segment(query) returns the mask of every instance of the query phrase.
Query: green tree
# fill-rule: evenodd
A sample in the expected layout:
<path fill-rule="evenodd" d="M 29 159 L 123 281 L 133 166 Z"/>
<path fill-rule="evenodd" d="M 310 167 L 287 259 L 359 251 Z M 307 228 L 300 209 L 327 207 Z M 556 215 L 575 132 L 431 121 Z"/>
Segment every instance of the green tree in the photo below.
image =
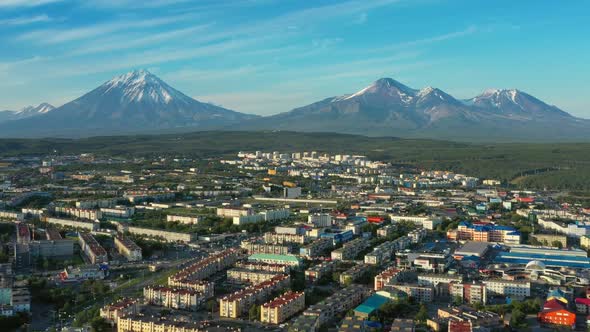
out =
<path fill-rule="evenodd" d="M 91 329 L 92 332 L 102 332 L 111 331 L 112 327 L 111 326 L 107 320 L 101 317 L 96 317 L 92 319 L 90 323 Z"/>
<path fill-rule="evenodd" d="M 250 307 L 249 312 L 249 320 L 253 321 L 255 320 L 259 320 L 260 318 L 260 306 L 254 304 Z"/>
<path fill-rule="evenodd" d="M 421 323 L 425 323 L 428 318 L 428 314 L 426 306 L 423 303 L 422 305 L 421 303 L 420 308 L 415 317 L 415 320 Z"/>

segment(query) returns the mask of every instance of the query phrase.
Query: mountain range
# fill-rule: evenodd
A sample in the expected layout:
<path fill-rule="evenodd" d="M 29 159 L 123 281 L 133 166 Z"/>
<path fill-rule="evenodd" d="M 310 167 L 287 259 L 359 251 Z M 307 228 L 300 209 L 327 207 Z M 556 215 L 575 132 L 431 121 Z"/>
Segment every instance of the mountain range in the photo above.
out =
<path fill-rule="evenodd" d="M 52 111 L 55 107 L 47 103 L 42 103 L 37 106 L 27 106 L 17 111 L 8 110 L 0 112 L 0 123 L 5 121 L 23 119 L 43 114 Z"/>
<path fill-rule="evenodd" d="M 336 97 L 332 97 L 286 112 L 252 121 L 242 125 L 243 129 L 266 129 L 317 132 L 333 132 L 374 136 L 387 136 L 442 139 L 466 141 L 513 141 L 524 140 L 529 141 L 544 140 L 572 141 L 590 139 L 590 121 L 577 118 L 526 93 L 515 89 L 506 90 L 490 89 L 471 99 L 459 100 L 437 88 L 427 87 L 419 90 L 411 88 L 390 78 L 382 78 L 355 93 Z"/>
<path fill-rule="evenodd" d="M 475 97 L 465 100 L 460 100 L 437 88 L 414 89 L 390 78 L 382 78 L 355 93 L 329 98 L 279 114 L 263 117 L 241 113 L 210 104 L 200 102 L 176 90 L 148 71 L 138 70 L 116 77 L 77 99 L 55 109 L 25 118 L 13 118 L 0 124 L 0 135 L 6 137 L 24 137 L 59 136 L 71 137 L 135 133 L 149 133 L 220 129 L 243 130 L 283 130 L 307 132 L 331 132 L 377 136 L 386 136 L 441 139 L 467 141 L 586 141 L 590 139 L 590 120 L 577 118 L 560 109 L 517 89 L 490 89 Z"/>

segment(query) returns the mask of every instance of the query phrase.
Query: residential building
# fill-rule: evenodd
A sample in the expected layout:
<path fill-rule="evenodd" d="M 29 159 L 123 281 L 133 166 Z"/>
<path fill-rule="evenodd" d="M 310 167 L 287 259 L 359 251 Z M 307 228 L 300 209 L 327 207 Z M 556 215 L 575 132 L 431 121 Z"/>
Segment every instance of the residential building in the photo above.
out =
<path fill-rule="evenodd" d="M 249 270 L 262 271 L 266 271 L 285 274 L 288 274 L 290 270 L 290 266 L 282 264 L 275 264 L 260 262 L 247 262 L 241 261 L 234 264 L 235 268 L 239 268 Z"/>
<path fill-rule="evenodd" d="M 117 228 L 120 233 L 130 232 L 129 233 L 137 235 L 146 236 L 156 240 L 159 240 L 165 242 L 176 242 L 189 243 L 197 239 L 197 234 L 193 233 L 184 233 L 145 228 L 133 226 L 129 226 L 121 223 L 119 223 Z"/>
<path fill-rule="evenodd" d="M 455 241 L 465 241 L 488 242 L 492 242 L 503 243 L 509 245 L 516 245 L 520 244 L 520 233 L 512 227 L 480 222 L 474 224 L 465 221 L 460 223 L 456 230 L 451 230 L 447 232 L 447 239 Z"/>
<path fill-rule="evenodd" d="M 299 255 L 308 258 L 313 258 L 317 257 L 321 255 L 325 252 L 333 247 L 333 241 L 328 238 L 320 238 L 300 248 Z"/>
<path fill-rule="evenodd" d="M 119 253 L 126 257 L 128 261 L 142 261 L 142 250 L 137 244 L 127 237 L 120 235 L 114 237 L 114 243 Z"/>
<path fill-rule="evenodd" d="M 258 253 L 249 256 L 248 259 L 249 261 L 260 262 L 275 264 L 287 265 L 297 267 L 301 265 L 301 259 L 297 256 L 286 254 L 285 255 L 275 254 Z"/>
<path fill-rule="evenodd" d="M 203 217 L 199 216 L 185 216 L 171 215 L 167 215 L 167 221 L 170 222 L 177 222 L 183 224 L 198 224 L 201 220 L 202 222 Z"/>
<path fill-rule="evenodd" d="M 146 301 L 150 304 L 169 308 L 193 311 L 195 311 L 203 304 L 204 304 L 208 295 L 192 289 L 178 288 L 173 288 L 162 286 L 148 286 L 143 289 L 143 295 Z"/>
<path fill-rule="evenodd" d="M 61 206 L 57 206 L 54 208 L 54 212 L 59 215 L 63 215 L 78 218 L 80 219 L 97 220 L 102 218 L 102 214 L 100 210 L 85 209 L 65 207 Z"/>
<path fill-rule="evenodd" d="M 185 281 L 200 280 L 207 278 L 216 273 L 234 264 L 242 255 L 241 250 L 232 248 L 209 256 L 203 259 L 197 261 L 184 268 L 178 272 L 172 275 L 168 279 L 168 285 L 176 287 L 174 283 L 184 283 Z"/>
<path fill-rule="evenodd" d="M 232 294 L 225 296 L 219 300 L 220 304 L 220 317 L 238 318 L 247 312 L 251 305 L 255 304 L 258 301 L 263 300 L 269 296 L 273 291 L 288 287 L 291 278 L 287 275 L 277 275 L 270 280 L 251 286 L 245 288 Z"/>
<path fill-rule="evenodd" d="M 135 213 L 135 208 L 133 207 L 129 207 L 121 206 L 119 207 L 108 208 L 106 207 L 100 208 L 101 214 L 102 212 L 103 217 L 125 218 L 131 218 Z"/>
<path fill-rule="evenodd" d="M 306 282 L 311 283 L 315 283 L 324 277 L 329 275 L 333 270 L 335 263 L 332 261 L 326 261 L 311 267 L 304 271 Z"/>
<path fill-rule="evenodd" d="M 88 221 L 76 220 L 56 218 L 46 217 L 42 217 L 41 220 L 49 224 L 53 224 L 65 227 L 90 231 L 93 231 L 98 229 L 99 224 L 94 222 Z"/>
<path fill-rule="evenodd" d="M 127 298 L 123 298 L 105 306 L 100 309 L 100 317 L 101 317 L 107 320 L 112 324 L 116 323 L 119 317 L 123 317 L 138 314 L 140 306 L 140 301 L 137 299 Z"/>
<path fill-rule="evenodd" d="M 241 243 L 240 247 L 247 251 L 249 255 L 250 254 L 262 253 L 269 254 L 273 254 L 284 255 L 288 254 L 292 252 L 292 246 L 288 245 L 268 244 L 255 241 L 243 240 Z"/>
<path fill-rule="evenodd" d="M 217 216 L 225 218 L 231 218 L 243 216 L 250 216 L 254 214 L 252 209 L 232 208 L 226 207 L 224 208 L 217 208 L 216 212 Z"/>
<path fill-rule="evenodd" d="M 266 232 L 264 235 L 264 242 L 271 244 L 282 244 L 289 243 L 304 244 L 308 242 L 309 238 L 302 234 L 290 234 L 286 233 Z"/>
<path fill-rule="evenodd" d="M 289 291 L 268 302 L 261 305 L 261 323 L 280 324 L 305 308 L 305 292 L 293 292 Z"/>
<path fill-rule="evenodd" d="M 301 315 L 296 318 L 294 322 L 290 324 L 289 331 L 298 332 L 314 332 L 318 331 L 320 327 L 328 322 L 333 321 L 337 315 L 342 314 L 362 303 L 371 293 L 370 289 L 364 286 L 353 284 L 335 293 L 324 300 L 307 308 Z"/>
<path fill-rule="evenodd" d="M 576 324 L 576 314 L 572 312 L 568 311 L 566 305 L 558 301 L 553 301 L 551 304 L 545 303 L 542 310 L 536 315 L 540 323 L 547 324 L 556 325 L 567 326 L 573 329 Z"/>
<path fill-rule="evenodd" d="M 80 248 L 85 254 L 89 261 L 93 264 L 97 264 L 101 263 L 108 262 L 108 256 L 106 251 L 91 234 L 87 233 L 83 233 L 79 232 L 78 235 Z"/>
<path fill-rule="evenodd" d="M 271 279 L 278 274 L 273 271 L 265 271 L 253 270 L 238 268 L 234 268 L 227 271 L 227 281 L 234 283 L 245 283 L 258 284 Z"/>
<path fill-rule="evenodd" d="M 346 243 L 342 247 L 331 252 L 331 260 L 350 260 L 355 259 L 358 254 L 369 246 L 369 241 L 364 238 L 359 238 Z"/>
<path fill-rule="evenodd" d="M 493 279 L 489 279 L 483 281 L 484 285 L 485 283 L 488 300 L 490 297 L 499 296 L 517 298 L 522 299 L 530 296 L 530 291 L 531 285 L 529 281 L 515 280 Z"/>
<path fill-rule="evenodd" d="M 327 213 L 316 213 L 314 214 L 310 214 L 308 217 L 308 223 L 312 224 L 317 227 L 329 227 L 333 224 L 333 219 L 331 215 Z"/>
<path fill-rule="evenodd" d="M 347 270 L 341 273 L 339 277 L 339 281 L 341 285 L 347 285 L 351 284 L 361 277 L 362 275 L 366 273 L 369 267 L 368 265 L 364 264 L 358 264 L 360 265 L 355 265 Z"/>
<path fill-rule="evenodd" d="M 384 288 L 392 293 L 400 293 L 406 298 L 412 298 L 421 303 L 429 303 L 433 301 L 435 295 L 435 291 L 433 286 L 424 286 L 417 284 L 408 283 L 406 284 L 391 284 Z M 393 296 L 398 296 L 394 294 Z"/>
<path fill-rule="evenodd" d="M 440 217 L 434 216 L 417 216 L 403 215 L 399 215 L 389 214 L 391 221 L 396 223 L 399 222 L 406 221 L 414 223 L 417 226 L 421 227 L 425 229 L 431 230 L 435 229 L 437 225 L 439 225 L 442 221 Z"/>
<path fill-rule="evenodd" d="M 479 283 L 464 283 L 452 282 L 449 286 L 449 292 L 452 298 L 462 298 L 463 303 L 472 304 L 477 304 L 475 303 L 483 304 L 487 304 L 486 292 L 486 288 L 485 284 Z"/>

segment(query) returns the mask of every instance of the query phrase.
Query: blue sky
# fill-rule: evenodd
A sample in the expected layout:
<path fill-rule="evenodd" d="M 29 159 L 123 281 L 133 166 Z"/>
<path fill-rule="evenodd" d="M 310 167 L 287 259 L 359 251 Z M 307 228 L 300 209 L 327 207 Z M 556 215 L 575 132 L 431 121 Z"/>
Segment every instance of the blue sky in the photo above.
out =
<path fill-rule="evenodd" d="M 588 1 L 443 0 L 279 1 L 271 0 L 199 1 L 177 0 L 0 0 L 0 109 L 13 109 L 46 101 L 58 106 L 78 97 L 113 77 L 134 69 L 146 68 L 186 94 L 201 100 L 244 112 L 266 115 L 285 111 L 328 97 L 357 91 L 380 77 L 391 77 L 414 88 L 435 86 L 459 98 L 473 97 L 487 88 L 518 88 L 578 116 L 590 118 L 589 78 L 590 70 L 590 25 L 587 21 L 590 5 Z"/>

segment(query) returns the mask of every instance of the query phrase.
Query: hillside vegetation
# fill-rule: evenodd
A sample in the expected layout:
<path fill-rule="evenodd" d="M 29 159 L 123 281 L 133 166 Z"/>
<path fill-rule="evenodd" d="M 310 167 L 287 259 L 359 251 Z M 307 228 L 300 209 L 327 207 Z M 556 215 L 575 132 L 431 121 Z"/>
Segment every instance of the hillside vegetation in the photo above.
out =
<path fill-rule="evenodd" d="M 78 139 L 0 139 L 0 157 L 23 155 L 34 155 L 94 153 L 98 155 L 151 157 L 158 156 L 202 158 L 232 155 L 239 151 L 311 151 L 368 155 L 372 159 L 388 161 L 396 164 L 427 169 L 444 169 L 484 178 L 493 178 L 518 186 L 533 188 L 584 190 L 590 189 L 590 143 L 571 143 L 537 144 L 530 143 L 476 144 L 420 139 L 402 139 L 390 137 L 372 137 L 327 133 L 302 133 L 279 131 L 242 132 L 234 131 L 206 131 L 185 134 L 97 137 Z"/>

